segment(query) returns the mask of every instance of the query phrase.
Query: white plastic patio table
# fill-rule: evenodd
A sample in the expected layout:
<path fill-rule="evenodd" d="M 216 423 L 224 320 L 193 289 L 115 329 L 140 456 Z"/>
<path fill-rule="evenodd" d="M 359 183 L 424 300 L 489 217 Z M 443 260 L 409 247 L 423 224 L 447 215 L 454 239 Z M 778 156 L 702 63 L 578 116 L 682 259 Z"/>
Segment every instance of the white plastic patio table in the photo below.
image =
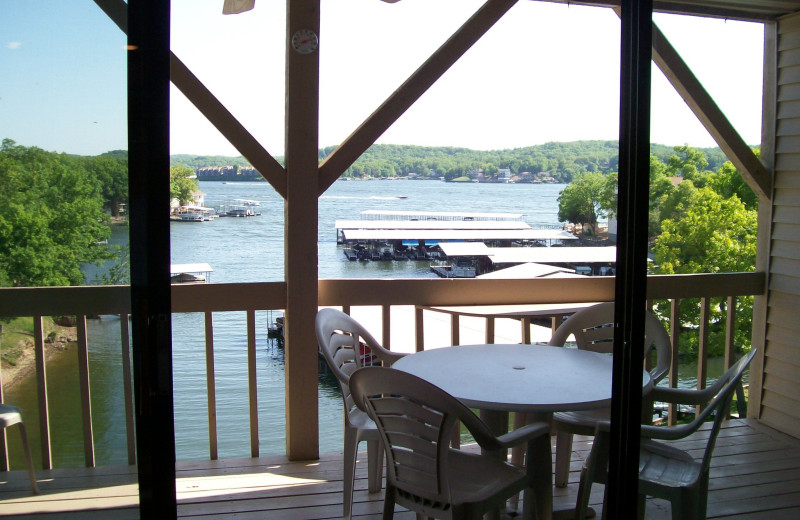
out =
<path fill-rule="evenodd" d="M 538 420 L 550 421 L 554 412 L 596 409 L 610 406 L 612 379 L 612 359 L 609 355 L 569 348 L 524 344 L 484 344 L 447 347 L 428 350 L 404 357 L 393 364 L 393 368 L 405 371 L 433 383 L 472 408 L 481 409 L 481 415 L 498 435 L 507 427 L 505 412 L 536 413 Z M 643 384 L 646 392 L 651 386 L 650 375 L 643 369 Z"/>

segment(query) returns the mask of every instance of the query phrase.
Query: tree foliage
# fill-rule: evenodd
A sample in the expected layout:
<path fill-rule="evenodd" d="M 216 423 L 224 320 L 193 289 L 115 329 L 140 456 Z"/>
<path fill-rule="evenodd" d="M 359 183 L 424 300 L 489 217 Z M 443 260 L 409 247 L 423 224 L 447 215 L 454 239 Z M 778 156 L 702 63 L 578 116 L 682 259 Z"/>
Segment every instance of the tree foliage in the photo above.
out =
<path fill-rule="evenodd" d="M 651 154 L 649 178 L 650 184 L 649 238 L 656 272 L 662 274 L 710 273 L 753 271 L 755 264 L 758 199 L 731 162 L 714 160 L 716 171 L 709 169 L 710 161 L 704 152 L 684 145 L 676 147 L 666 159 Z M 589 222 L 593 211 L 615 216 L 617 200 L 617 173 L 579 174 L 559 195 L 559 220 L 578 223 Z M 696 356 L 699 341 L 700 301 L 687 299 L 681 302 L 680 337 L 681 353 L 690 357 Z M 727 301 L 713 299 L 710 308 L 709 335 L 710 353 L 714 355 L 723 353 Z M 736 303 L 735 345 L 743 350 L 749 349 L 752 326 L 752 297 L 738 297 Z M 669 302 L 655 302 L 658 314 L 665 317 L 670 315 Z"/>
<path fill-rule="evenodd" d="M 0 151 L 0 283 L 4 286 L 33 286 L 80 285 L 85 281 L 80 264 L 100 261 L 111 257 L 104 243 L 111 233 L 103 209 L 104 201 L 100 187 L 82 159 L 44 151 L 38 148 L 17 146 L 12 140 L 4 139 Z"/>
<path fill-rule="evenodd" d="M 199 184 L 196 178 L 193 178 L 195 172 L 190 168 L 184 165 L 170 166 L 170 198 L 178 200 L 181 205 L 191 202 L 193 194 L 198 190 Z"/>
<path fill-rule="evenodd" d="M 562 190 L 558 197 L 559 208 L 558 213 L 559 222 L 567 221 L 583 225 L 585 233 L 592 234 L 597 226 L 598 216 L 602 215 L 602 205 L 603 195 L 606 190 L 606 180 L 602 173 L 598 172 L 584 173 L 576 175 L 575 179 Z"/>

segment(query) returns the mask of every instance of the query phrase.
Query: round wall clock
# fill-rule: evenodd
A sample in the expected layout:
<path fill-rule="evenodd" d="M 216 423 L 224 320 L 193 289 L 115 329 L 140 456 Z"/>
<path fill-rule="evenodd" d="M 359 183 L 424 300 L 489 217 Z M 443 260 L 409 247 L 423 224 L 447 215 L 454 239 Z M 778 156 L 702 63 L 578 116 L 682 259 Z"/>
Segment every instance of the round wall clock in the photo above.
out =
<path fill-rule="evenodd" d="M 313 31 L 309 29 L 301 29 L 296 31 L 292 37 L 291 42 L 293 49 L 300 54 L 310 54 L 316 51 L 319 42 L 317 34 Z"/>

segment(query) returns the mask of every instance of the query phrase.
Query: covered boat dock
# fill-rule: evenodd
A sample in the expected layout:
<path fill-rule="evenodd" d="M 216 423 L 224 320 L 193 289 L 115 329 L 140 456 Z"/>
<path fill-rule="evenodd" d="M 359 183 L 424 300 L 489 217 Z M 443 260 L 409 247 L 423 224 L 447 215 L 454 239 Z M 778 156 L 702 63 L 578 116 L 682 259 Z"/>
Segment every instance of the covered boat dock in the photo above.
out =
<path fill-rule="evenodd" d="M 496 271 L 517 265 L 533 263 L 568 268 L 581 274 L 602 275 L 613 275 L 616 258 L 616 246 L 592 247 L 556 247 L 552 248 L 532 247 L 489 247 L 481 243 L 441 243 L 440 247 L 448 259 L 457 259 L 465 257 L 471 257 L 479 267 L 479 271 L 484 272 Z"/>

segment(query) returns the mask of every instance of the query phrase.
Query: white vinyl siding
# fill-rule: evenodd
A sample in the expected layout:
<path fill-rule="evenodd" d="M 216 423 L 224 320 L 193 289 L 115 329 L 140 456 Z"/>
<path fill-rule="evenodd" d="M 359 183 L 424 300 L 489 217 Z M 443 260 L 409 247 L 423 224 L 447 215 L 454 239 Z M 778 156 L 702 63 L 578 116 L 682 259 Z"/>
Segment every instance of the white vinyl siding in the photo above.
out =
<path fill-rule="evenodd" d="M 760 421 L 795 437 L 800 437 L 800 315 L 798 311 L 800 307 L 800 14 L 782 19 L 778 26 L 778 48 L 777 122 L 774 195 L 773 204 L 766 342 Z"/>

